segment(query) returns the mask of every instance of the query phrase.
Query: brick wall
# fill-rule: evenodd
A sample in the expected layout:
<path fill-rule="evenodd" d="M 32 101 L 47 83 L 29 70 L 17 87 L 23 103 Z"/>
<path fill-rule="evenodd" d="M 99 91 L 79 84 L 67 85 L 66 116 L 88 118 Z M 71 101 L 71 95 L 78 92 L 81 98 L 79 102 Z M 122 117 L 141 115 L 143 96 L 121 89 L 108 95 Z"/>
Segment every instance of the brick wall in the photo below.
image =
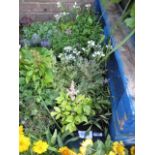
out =
<path fill-rule="evenodd" d="M 75 0 L 19 0 L 19 11 L 20 19 L 24 18 L 22 17 L 27 17 L 32 19 L 34 21 L 44 21 L 52 19 L 54 14 L 55 14 L 61 11 L 60 10 L 57 6 L 56 4 L 58 1 L 63 3 L 65 7 L 68 11 L 72 7 L 75 1 Z M 91 3 L 95 0 L 76 0 L 76 2 L 80 5 L 82 6 L 89 3 Z"/>

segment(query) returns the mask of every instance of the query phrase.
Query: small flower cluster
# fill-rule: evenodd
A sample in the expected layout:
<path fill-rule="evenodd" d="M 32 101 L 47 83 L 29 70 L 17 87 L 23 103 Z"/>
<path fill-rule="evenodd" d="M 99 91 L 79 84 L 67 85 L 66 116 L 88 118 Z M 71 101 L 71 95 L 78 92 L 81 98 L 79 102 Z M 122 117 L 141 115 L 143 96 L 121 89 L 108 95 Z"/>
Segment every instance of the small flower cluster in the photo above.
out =
<path fill-rule="evenodd" d="M 58 23 L 59 21 L 59 20 L 65 16 L 69 15 L 69 12 L 67 12 L 63 11 L 65 12 L 61 12 L 59 13 L 54 15 L 54 19 L 55 18 Z"/>
<path fill-rule="evenodd" d="M 58 56 L 62 61 L 69 62 L 75 62 L 80 55 L 81 53 L 82 52 L 77 50 L 77 49 L 70 46 L 66 46 L 65 48 L 64 46 L 64 53 L 59 54 L 59 56 Z"/>
<path fill-rule="evenodd" d="M 91 40 L 87 42 L 89 48 L 91 48 L 95 46 L 95 41 Z"/>
<path fill-rule="evenodd" d="M 68 94 L 70 97 L 72 101 L 76 99 L 75 98 L 79 91 L 75 89 L 75 84 L 73 80 L 71 83 L 71 85 L 69 89 L 67 89 Z"/>
<path fill-rule="evenodd" d="M 106 55 L 101 51 L 95 51 L 92 55 L 92 57 L 104 57 Z"/>
<path fill-rule="evenodd" d="M 106 48 L 112 50 L 112 45 L 106 45 Z"/>
<path fill-rule="evenodd" d="M 91 8 L 91 4 L 85 4 L 85 6 L 88 10 L 89 9 Z"/>
<path fill-rule="evenodd" d="M 31 143 L 31 142 L 30 138 L 24 135 L 24 129 L 22 125 L 20 125 L 19 128 L 19 152 L 22 153 L 28 151 L 30 147 Z M 37 154 L 41 154 L 47 151 L 48 147 L 48 146 L 47 142 L 40 140 L 39 140 L 35 142 L 34 143 L 32 147 L 32 151 Z"/>
<path fill-rule="evenodd" d="M 77 3 L 76 0 L 73 5 L 73 8 L 76 9 L 80 9 L 80 7 Z"/>
<path fill-rule="evenodd" d="M 57 8 L 62 8 L 62 3 L 60 2 L 55 3 L 57 4 Z"/>
<path fill-rule="evenodd" d="M 100 44 L 96 44 L 95 41 L 91 40 L 87 42 L 87 48 L 89 49 L 93 49 L 94 52 L 92 53 L 92 57 L 95 58 L 99 59 L 105 56 L 104 52 L 103 54 L 103 49 Z"/>

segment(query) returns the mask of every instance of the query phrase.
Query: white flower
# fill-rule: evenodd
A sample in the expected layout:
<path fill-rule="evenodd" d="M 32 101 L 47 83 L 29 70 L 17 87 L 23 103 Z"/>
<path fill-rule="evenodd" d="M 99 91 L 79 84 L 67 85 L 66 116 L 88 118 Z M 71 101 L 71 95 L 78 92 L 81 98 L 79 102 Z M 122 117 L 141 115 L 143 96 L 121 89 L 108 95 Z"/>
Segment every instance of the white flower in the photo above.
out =
<path fill-rule="evenodd" d="M 80 55 L 81 51 L 79 51 L 78 50 L 77 55 Z"/>
<path fill-rule="evenodd" d="M 76 0 L 73 6 L 73 8 L 76 8 L 77 4 Z"/>
<path fill-rule="evenodd" d="M 61 17 L 60 14 L 55 14 L 54 17 L 58 23 L 58 21 L 59 21 Z"/>
<path fill-rule="evenodd" d="M 79 9 L 80 7 L 79 5 L 78 7 L 76 0 L 73 6 L 74 9 Z"/>
<path fill-rule="evenodd" d="M 69 14 L 68 12 L 61 12 L 59 13 L 54 15 L 55 18 L 57 22 L 61 19 L 59 18 L 63 18 L 61 17 L 65 16 Z"/>
<path fill-rule="evenodd" d="M 57 2 L 57 7 L 60 8 L 62 7 L 62 4 L 59 2 Z"/>
<path fill-rule="evenodd" d="M 103 57 L 106 55 L 103 53 L 100 55 Z"/>
<path fill-rule="evenodd" d="M 81 49 L 84 51 L 87 49 L 83 48 Z"/>
<path fill-rule="evenodd" d="M 106 45 L 106 48 L 112 49 L 112 45 Z"/>
<path fill-rule="evenodd" d="M 91 4 L 86 4 L 85 6 L 86 8 L 90 8 L 91 6 Z"/>
<path fill-rule="evenodd" d="M 105 55 L 105 54 L 101 52 L 103 51 L 95 51 L 92 55 L 92 57 L 104 57 Z"/>
<path fill-rule="evenodd" d="M 65 16 L 70 14 L 67 12 L 63 12 L 62 15 Z"/>
<path fill-rule="evenodd" d="M 64 55 L 62 53 L 57 56 L 60 58 Z"/>
<path fill-rule="evenodd" d="M 79 91 L 75 89 L 75 85 L 74 81 L 72 81 L 69 89 L 67 89 L 68 94 L 73 102 L 74 99 L 75 101 L 76 96 L 78 92 Z"/>
<path fill-rule="evenodd" d="M 75 47 L 73 50 L 74 55 L 75 54 L 77 53 L 77 49 Z"/>
<path fill-rule="evenodd" d="M 95 45 L 95 41 L 91 40 L 87 42 L 89 48 L 96 46 Z"/>
<path fill-rule="evenodd" d="M 95 52 L 94 54 L 93 52 L 92 57 L 96 57 Z"/>
<path fill-rule="evenodd" d="M 66 46 L 65 48 L 64 46 L 64 51 L 69 52 L 73 50 L 74 49 L 70 46 Z"/>

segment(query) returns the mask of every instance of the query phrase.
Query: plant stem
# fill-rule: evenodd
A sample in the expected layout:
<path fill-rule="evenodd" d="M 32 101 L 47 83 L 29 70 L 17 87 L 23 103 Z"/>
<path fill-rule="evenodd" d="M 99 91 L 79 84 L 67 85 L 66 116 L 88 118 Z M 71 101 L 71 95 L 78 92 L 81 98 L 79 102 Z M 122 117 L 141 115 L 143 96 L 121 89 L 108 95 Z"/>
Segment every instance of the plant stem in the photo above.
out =
<path fill-rule="evenodd" d="M 118 49 L 124 45 L 132 36 L 135 32 L 135 29 L 133 29 L 127 37 L 126 35 L 126 38 L 120 42 L 117 46 L 112 49 L 112 51 L 107 54 L 106 59 L 113 53 Z"/>
<path fill-rule="evenodd" d="M 51 114 L 48 108 L 44 102 L 42 102 L 45 108 L 50 115 L 52 119 L 58 128 L 59 129 L 61 130 L 61 128 L 54 118 L 55 117 L 51 116 Z"/>

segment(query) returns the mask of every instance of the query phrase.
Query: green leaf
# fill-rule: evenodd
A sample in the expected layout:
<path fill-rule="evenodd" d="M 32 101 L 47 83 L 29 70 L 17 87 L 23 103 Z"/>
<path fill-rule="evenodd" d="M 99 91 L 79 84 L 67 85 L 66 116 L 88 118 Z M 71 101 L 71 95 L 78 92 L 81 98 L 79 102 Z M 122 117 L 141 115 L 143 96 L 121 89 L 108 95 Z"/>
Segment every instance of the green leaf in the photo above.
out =
<path fill-rule="evenodd" d="M 74 123 L 73 122 L 68 124 L 67 124 L 65 128 L 65 130 L 71 132 L 76 131 L 76 127 Z"/>
<path fill-rule="evenodd" d="M 91 17 L 88 17 L 88 23 L 91 24 L 93 23 L 93 21 Z"/>
<path fill-rule="evenodd" d="M 94 143 L 94 148 L 96 151 L 95 155 L 100 155 L 105 154 L 104 145 L 102 141 L 98 140 Z"/>
<path fill-rule="evenodd" d="M 63 146 L 63 144 L 62 140 L 58 134 L 57 136 L 58 146 L 61 147 Z"/>
<path fill-rule="evenodd" d="M 59 113 L 61 112 L 60 108 L 58 107 L 54 107 L 54 110 Z"/>
<path fill-rule="evenodd" d="M 125 21 L 124 21 L 126 25 L 130 28 L 134 28 L 135 26 L 135 19 L 132 17 L 125 19 Z"/>
<path fill-rule="evenodd" d="M 26 83 L 30 83 L 28 82 L 30 81 L 33 74 L 33 73 L 32 69 L 31 71 L 28 71 L 26 75 Z"/>
<path fill-rule="evenodd" d="M 57 129 L 55 129 L 52 137 L 51 138 L 51 144 L 54 145 L 55 145 L 57 137 Z"/>
<path fill-rule="evenodd" d="M 49 146 L 48 149 L 48 150 L 52 151 L 56 153 L 58 152 L 57 148 Z"/>
<path fill-rule="evenodd" d="M 112 3 L 118 3 L 122 0 L 111 0 Z"/>
<path fill-rule="evenodd" d="M 54 112 L 49 113 L 52 115 L 50 116 L 54 116 L 58 113 Z"/>
<path fill-rule="evenodd" d="M 31 115 L 35 116 L 38 112 L 38 110 L 37 109 L 33 109 L 31 113 Z"/>
<path fill-rule="evenodd" d="M 80 115 L 81 121 L 82 122 L 88 122 L 88 120 L 86 116 L 82 115 L 81 117 Z"/>
<path fill-rule="evenodd" d="M 75 118 L 75 122 L 77 122 L 78 124 L 82 121 L 81 120 L 79 116 L 76 116 Z"/>
<path fill-rule="evenodd" d="M 86 114 L 86 115 L 90 115 L 91 111 L 91 107 L 87 105 L 86 105 L 82 107 L 84 108 L 83 109 Z"/>
<path fill-rule="evenodd" d="M 72 108 L 69 104 L 65 106 L 65 107 L 67 111 L 71 111 L 72 109 Z"/>
<path fill-rule="evenodd" d="M 74 120 L 73 116 L 69 115 L 71 116 L 67 116 L 67 120 L 66 118 L 65 122 L 69 123 L 73 122 L 73 118 Z"/>
<path fill-rule="evenodd" d="M 79 137 L 74 137 L 72 138 L 71 138 L 65 142 L 65 145 L 70 144 L 68 143 L 74 142 L 79 140 Z"/>

